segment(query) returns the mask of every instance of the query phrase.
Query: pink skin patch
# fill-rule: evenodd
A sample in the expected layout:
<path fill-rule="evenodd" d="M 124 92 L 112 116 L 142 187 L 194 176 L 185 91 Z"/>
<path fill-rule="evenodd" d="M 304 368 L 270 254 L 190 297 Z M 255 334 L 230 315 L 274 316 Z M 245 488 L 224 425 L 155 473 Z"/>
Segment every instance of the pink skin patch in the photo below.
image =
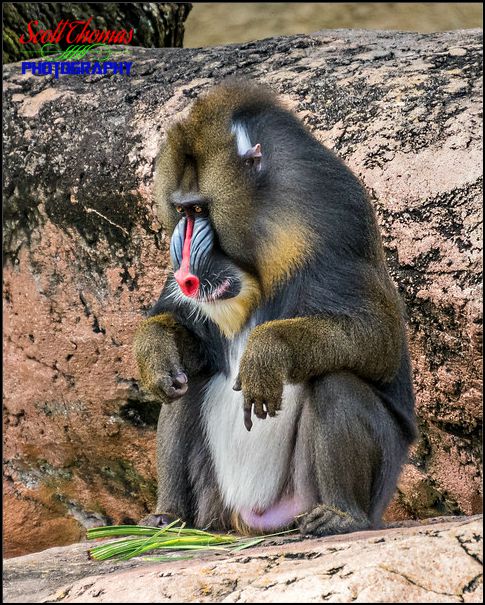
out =
<path fill-rule="evenodd" d="M 260 531 L 278 530 L 293 523 L 295 517 L 308 510 L 308 505 L 299 497 L 295 495 L 291 497 L 284 497 L 275 504 L 267 509 L 263 512 L 259 513 L 254 510 L 243 509 L 240 512 L 241 519 L 251 528 Z"/>
<path fill-rule="evenodd" d="M 194 225 L 194 219 L 191 217 L 187 217 L 187 221 L 186 230 L 182 254 L 182 260 L 180 268 L 173 274 L 182 291 L 187 297 L 195 297 L 199 289 L 199 281 L 198 277 L 190 273 L 190 251 Z"/>
<path fill-rule="evenodd" d="M 226 278 L 214 291 L 207 299 L 208 302 L 215 301 L 226 292 L 230 285 L 230 281 Z"/>

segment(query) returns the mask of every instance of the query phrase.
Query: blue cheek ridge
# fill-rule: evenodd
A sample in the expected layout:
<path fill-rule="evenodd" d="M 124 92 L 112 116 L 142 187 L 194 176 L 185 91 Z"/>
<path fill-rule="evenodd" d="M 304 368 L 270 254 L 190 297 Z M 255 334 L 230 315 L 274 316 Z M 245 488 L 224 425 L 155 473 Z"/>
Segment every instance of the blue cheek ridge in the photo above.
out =
<path fill-rule="evenodd" d="M 186 219 L 182 218 L 176 226 L 171 238 L 170 247 L 170 252 L 173 268 L 175 271 L 180 267 L 182 260 L 182 255 L 184 239 L 185 235 L 186 223 Z"/>
<path fill-rule="evenodd" d="M 190 269 L 195 275 L 199 270 L 206 260 L 207 261 L 212 250 L 214 242 L 214 234 L 209 219 L 205 218 L 197 218 L 195 221 L 191 244 L 191 250 Z M 184 217 L 178 223 L 172 235 L 170 245 L 170 253 L 174 272 L 178 269 L 182 262 L 182 257 L 186 226 L 186 218 Z"/>
<path fill-rule="evenodd" d="M 194 230 L 192 238 L 191 249 L 191 261 L 190 263 L 192 272 L 196 275 L 199 270 L 201 265 L 204 264 L 204 259 L 207 259 L 212 250 L 214 240 L 214 236 L 212 228 L 208 219 L 204 218 L 195 220 Z"/>

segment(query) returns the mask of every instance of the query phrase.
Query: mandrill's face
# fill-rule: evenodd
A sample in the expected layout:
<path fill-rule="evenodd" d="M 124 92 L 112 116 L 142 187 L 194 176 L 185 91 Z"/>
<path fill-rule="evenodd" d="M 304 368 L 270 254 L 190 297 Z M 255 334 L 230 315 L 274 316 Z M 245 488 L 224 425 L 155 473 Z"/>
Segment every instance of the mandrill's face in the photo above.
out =
<path fill-rule="evenodd" d="M 263 166 L 260 144 L 252 145 L 244 127 L 223 116 L 219 116 L 218 133 L 214 132 L 216 119 L 210 124 L 198 124 L 196 111 L 184 122 L 178 124 L 169 132 L 167 142 L 158 161 L 157 172 L 158 185 L 157 196 L 162 203 L 162 221 L 172 231 L 170 249 L 173 272 L 172 296 L 179 301 L 197 307 L 214 321 L 227 336 L 235 335 L 261 298 L 254 260 L 254 248 L 251 244 L 253 235 L 247 227 L 254 215 L 252 202 L 254 183 Z"/>
<path fill-rule="evenodd" d="M 215 233 L 209 215 L 208 204 L 202 200 L 195 202 L 193 196 L 176 205 L 176 209 L 181 217 L 171 237 L 170 250 L 175 279 L 183 295 L 200 302 L 212 303 L 217 301 L 235 297 L 240 293 L 242 286 L 242 271 L 226 256 L 218 248 Z"/>

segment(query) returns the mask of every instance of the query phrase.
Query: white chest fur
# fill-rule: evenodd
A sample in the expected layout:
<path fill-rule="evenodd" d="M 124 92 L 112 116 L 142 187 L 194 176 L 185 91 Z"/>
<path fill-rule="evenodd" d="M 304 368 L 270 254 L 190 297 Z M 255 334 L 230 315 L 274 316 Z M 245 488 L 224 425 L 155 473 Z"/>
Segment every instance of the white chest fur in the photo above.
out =
<path fill-rule="evenodd" d="M 238 372 L 239 361 L 245 349 L 248 332 L 235 338 L 231 349 L 230 360 L 230 375 L 218 374 L 212 378 L 206 389 L 203 408 L 203 414 L 206 436 L 215 466 L 215 472 L 225 505 L 236 511 L 243 509 L 265 509 L 273 504 L 280 495 L 290 472 L 297 421 L 302 404 L 302 395 L 303 387 L 299 385 L 285 385 L 281 410 L 276 417 L 267 417 L 264 421 L 253 416 L 253 426 L 250 432 L 245 429 L 243 417 L 243 400 L 241 392 L 235 392 L 232 388 Z"/>

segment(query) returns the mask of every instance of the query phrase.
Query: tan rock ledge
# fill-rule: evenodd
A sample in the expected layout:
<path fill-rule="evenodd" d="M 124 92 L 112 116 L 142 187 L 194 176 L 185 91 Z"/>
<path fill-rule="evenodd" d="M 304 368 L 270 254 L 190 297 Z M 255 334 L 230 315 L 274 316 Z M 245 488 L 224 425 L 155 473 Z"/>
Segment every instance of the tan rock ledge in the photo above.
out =
<path fill-rule="evenodd" d="M 420 524 L 402 523 L 401 527 L 316 539 L 300 539 L 253 549 L 237 555 L 211 555 L 194 560 L 169 563 L 148 563 L 140 560 L 118 563 L 88 561 L 86 554 L 87 543 L 50 549 L 42 552 L 6 560 L 4 568 L 5 603 L 64 602 L 94 603 L 231 602 L 293 603 L 298 602 L 400 602 L 425 603 L 482 602 L 482 516 L 430 519 Z"/>

